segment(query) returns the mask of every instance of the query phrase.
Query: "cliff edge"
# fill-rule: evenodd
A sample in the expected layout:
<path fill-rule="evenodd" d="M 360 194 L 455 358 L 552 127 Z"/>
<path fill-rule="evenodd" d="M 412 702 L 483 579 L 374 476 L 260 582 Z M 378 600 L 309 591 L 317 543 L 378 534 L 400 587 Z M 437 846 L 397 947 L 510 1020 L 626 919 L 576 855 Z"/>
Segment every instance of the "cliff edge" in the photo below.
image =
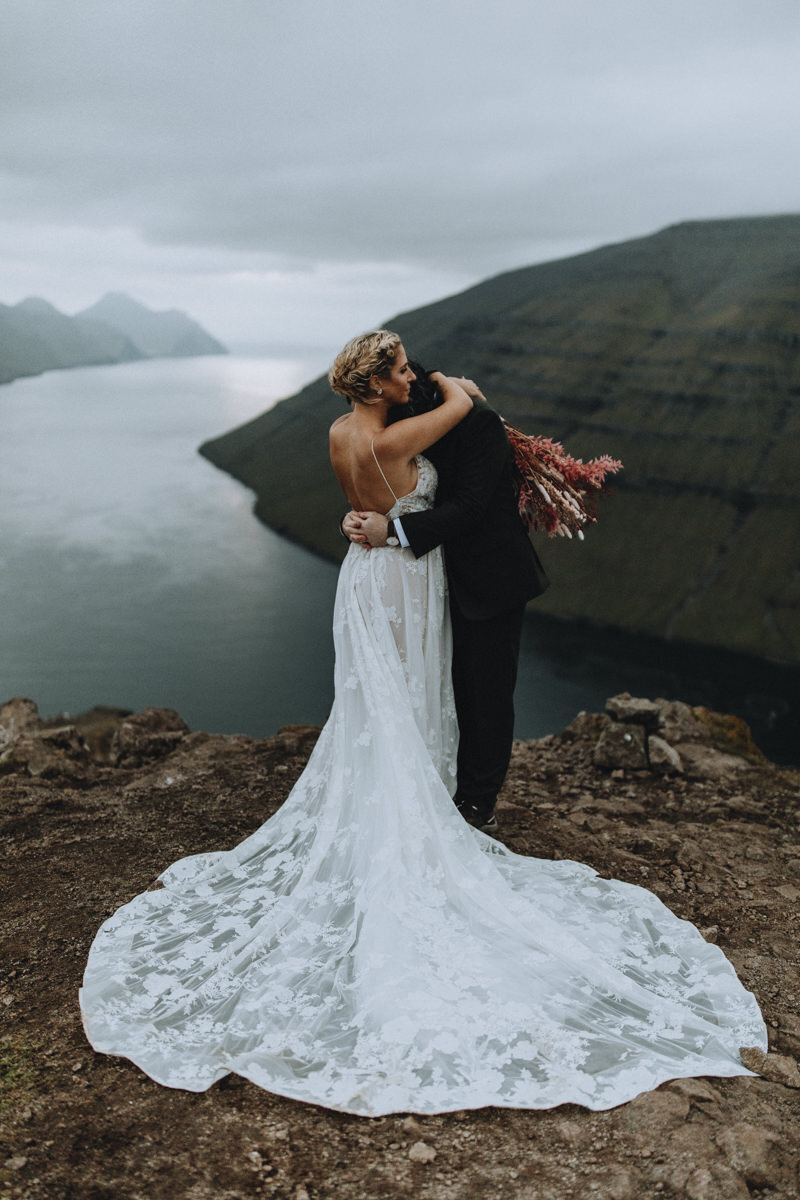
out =
<path fill-rule="evenodd" d="M 160 1200 L 277 1197 L 281 1200 L 406 1200 L 473 1200 L 477 1196 L 555 1200 L 598 1194 L 616 1200 L 665 1195 L 701 1200 L 748 1200 L 752 1195 L 797 1197 L 796 1113 L 800 1082 L 800 998 L 795 921 L 800 891 L 800 774 L 767 763 L 740 720 L 675 701 L 612 697 L 603 713 L 581 714 L 559 735 L 517 743 L 498 809 L 502 840 L 518 853 L 585 861 L 602 873 L 647 886 L 724 950 L 761 1005 L 770 1030 L 770 1054 L 750 1064 L 758 1078 L 674 1080 L 613 1111 L 594 1113 L 570 1105 L 544 1111 L 482 1109 L 431 1116 L 354 1117 L 282 1099 L 231 1075 L 201 1095 L 161 1088 L 124 1060 L 95 1055 L 83 1038 L 76 996 L 89 946 L 100 924 L 179 856 L 234 845 L 276 810 L 303 768 L 319 730 L 291 725 L 264 739 L 191 732 L 177 713 L 156 708 L 133 714 L 104 708 L 71 721 L 41 721 L 34 702 L 18 698 L 0 707 L 0 788 L 5 884 L 2 1064 L 0 1185 L 7 1200 L 50 1200 L 56 1196 Z"/>

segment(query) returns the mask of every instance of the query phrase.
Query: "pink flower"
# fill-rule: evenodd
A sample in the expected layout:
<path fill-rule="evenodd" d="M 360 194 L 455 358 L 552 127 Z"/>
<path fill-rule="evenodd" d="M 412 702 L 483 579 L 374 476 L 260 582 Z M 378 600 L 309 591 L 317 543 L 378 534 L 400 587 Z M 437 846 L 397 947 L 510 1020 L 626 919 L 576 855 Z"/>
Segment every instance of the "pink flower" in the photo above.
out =
<path fill-rule="evenodd" d="M 528 435 L 505 422 L 506 429 L 512 450 L 520 516 L 529 530 L 546 532 L 550 536 L 571 536 L 575 533 L 582 538 L 582 525 L 597 522 L 594 507 L 596 496 L 586 492 L 589 488 L 597 492 L 603 486 L 606 475 L 622 470 L 622 462 L 605 455 L 585 463 L 568 455 L 561 444 L 545 437 Z"/>

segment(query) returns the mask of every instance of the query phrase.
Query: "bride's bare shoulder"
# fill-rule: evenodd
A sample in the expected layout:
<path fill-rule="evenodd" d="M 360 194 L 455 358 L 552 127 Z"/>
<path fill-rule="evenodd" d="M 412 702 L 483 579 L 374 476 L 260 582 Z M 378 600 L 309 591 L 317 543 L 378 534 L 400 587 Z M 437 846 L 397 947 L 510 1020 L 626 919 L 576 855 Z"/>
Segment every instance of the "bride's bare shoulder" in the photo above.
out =
<path fill-rule="evenodd" d="M 332 438 L 336 432 L 341 432 L 342 426 L 351 420 L 352 414 L 350 413 L 346 413 L 336 419 L 330 427 L 329 432 Z"/>

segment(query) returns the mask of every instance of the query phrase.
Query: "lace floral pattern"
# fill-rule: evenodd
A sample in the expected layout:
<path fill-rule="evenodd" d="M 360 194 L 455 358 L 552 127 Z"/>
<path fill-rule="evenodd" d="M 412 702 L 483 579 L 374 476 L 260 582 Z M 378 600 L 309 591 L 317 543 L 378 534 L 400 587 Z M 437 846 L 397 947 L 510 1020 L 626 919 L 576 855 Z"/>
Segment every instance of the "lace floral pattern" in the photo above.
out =
<path fill-rule="evenodd" d="M 571 1101 L 595 1109 L 610 1108 L 671 1077 L 746 1074 L 737 1048 L 767 1043 L 758 1006 L 720 950 L 643 888 L 600 877 L 584 864 L 523 858 L 465 824 L 452 806 L 457 735 L 449 671 L 450 641 L 444 568 L 438 551 L 416 561 L 410 550 L 351 548 L 341 570 L 334 616 L 336 700 L 308 766 L 279 812 L 233 850 L 184 858 L 162 873 L 163 889 L 142 893 L 104 923 L 92 945 L 81 994 L 84 1025 L 95 1050 L 127 1057 L 162 1084 L 200 1092 L 231 1071 L 279 1094 L 366 1116 L 402 1110 L 427 1113 L 487 1105 L 540 1108 Z M 437 484 L 434 467 L 420 457 L 417 487 L 393 507 L 394 517 L 430 505 Z"/>

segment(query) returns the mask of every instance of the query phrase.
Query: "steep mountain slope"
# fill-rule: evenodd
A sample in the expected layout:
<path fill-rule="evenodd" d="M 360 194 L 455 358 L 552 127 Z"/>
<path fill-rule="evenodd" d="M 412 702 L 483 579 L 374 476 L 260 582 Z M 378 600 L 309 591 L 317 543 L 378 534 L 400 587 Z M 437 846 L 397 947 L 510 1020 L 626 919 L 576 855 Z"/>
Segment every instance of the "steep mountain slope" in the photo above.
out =
<path fill-rule="evenodd" d="M 637 240 L 495 277 L 462 293 L 386 322 L 401 333 L 409 353 L 429 365 L 476 378 L 497 410 L 523 428 L 565 440 L 572 453 L 586 457 L 605 451 L 623 459 L 625 470 L 584 544 L 538 542 L 554 585 L 536 605 L 538 611 L 733 648 L 789 663 L 800 658 L 800 216 L 685 223 Z M 343 409 L 322 378 L 260 417 L 201 448 L 206 456 L 256 490 L 258 515 L 290 536 L 330 556 L 343 551 L 335 522 L 344 505 L 327 461 L 327 425 Z"/>

